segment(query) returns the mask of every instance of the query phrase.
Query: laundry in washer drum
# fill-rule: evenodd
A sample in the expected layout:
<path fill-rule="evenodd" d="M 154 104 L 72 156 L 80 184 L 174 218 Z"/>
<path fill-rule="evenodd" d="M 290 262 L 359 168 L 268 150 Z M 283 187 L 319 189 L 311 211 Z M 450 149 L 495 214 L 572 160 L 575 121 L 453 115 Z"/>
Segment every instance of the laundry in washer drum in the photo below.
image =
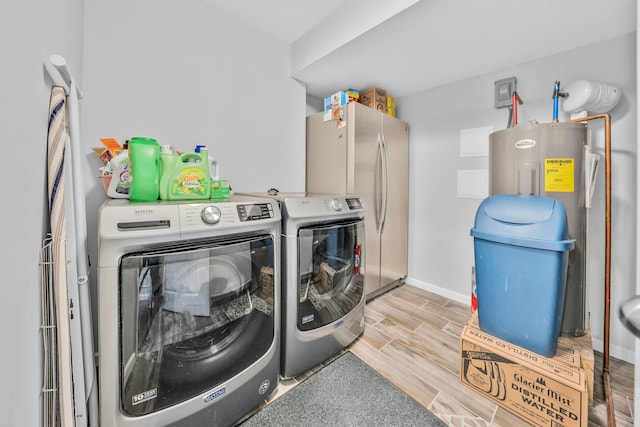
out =
<path fill-rule="evenodd" d="M 251 259 L 250 252 L 247 245 L 247 249 L 227 254 L 215 255 L 207 258 L 200 252 L 187 253 L 178 261 L 172 262 L 165 265 L 165 300 L 163 305 L 164 309 L 178 313 L 188 312 L 196 316 L 211 316 L 210 307 L 211 299 L 221 298 L 232 293 L 240 291 L 251 279 Z"/>

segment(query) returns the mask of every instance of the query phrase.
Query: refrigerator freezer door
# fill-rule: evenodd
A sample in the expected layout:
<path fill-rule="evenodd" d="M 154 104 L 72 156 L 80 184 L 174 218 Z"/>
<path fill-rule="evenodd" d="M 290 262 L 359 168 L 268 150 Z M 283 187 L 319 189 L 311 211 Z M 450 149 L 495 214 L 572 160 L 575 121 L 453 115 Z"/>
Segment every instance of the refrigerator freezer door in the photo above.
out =
<path fill-rule="evenodd" d="M 407 123 L 383 114 L 383 125 L 382 132 L 384 136 L 388 164 L 387 179 L 387 206 L 380 246 L 382 259 L 380 275 L 380 286 L 384 286 L 406 276 L 408 271 L 408 218 L 409 148 L 408 137 L 409 127 Z"/>
<path fill-rule="evenodd" d="M 383 153 L 381 146 L 381 129 L 382 121 L 380 112 L 359 104 L 353 104 L 349 110 L 355 117 L 347 123 L 353 129 L 354 157 L 354 183 L 353 192 L 364 199 L 368 209 L 365 215 L 366 248 L 365 271 L 365 293 L 368 294 L 380 288 L 381 284 L 380 280 L 381 256 L 379 226 L 382 219 L 382 184 Z"/>

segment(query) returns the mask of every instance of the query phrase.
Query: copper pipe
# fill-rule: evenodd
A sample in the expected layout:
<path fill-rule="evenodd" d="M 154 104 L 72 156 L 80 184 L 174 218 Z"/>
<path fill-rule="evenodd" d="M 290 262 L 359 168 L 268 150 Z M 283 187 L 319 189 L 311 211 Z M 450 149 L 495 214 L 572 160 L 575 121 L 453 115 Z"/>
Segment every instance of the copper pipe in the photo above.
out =
<path fill-rule="evenodd" d="M 604 119 L 605 127 L 605 236 L 605 266 L 604 289 L 604 302 L 603 369 L 603 377 L 607 407 L 608 427 L 615 427 L 615 415 L 611 388 L 609 378 L 609 352 L 610 330 L 610 300 L 611 286 L 610 282 L 611 270 L 611 200 L 612 196 L 611 185 L 611 119 L 609 114 L 599 114 L 569 121 L 574 122 L 583 122 L 598 119 Z"/>

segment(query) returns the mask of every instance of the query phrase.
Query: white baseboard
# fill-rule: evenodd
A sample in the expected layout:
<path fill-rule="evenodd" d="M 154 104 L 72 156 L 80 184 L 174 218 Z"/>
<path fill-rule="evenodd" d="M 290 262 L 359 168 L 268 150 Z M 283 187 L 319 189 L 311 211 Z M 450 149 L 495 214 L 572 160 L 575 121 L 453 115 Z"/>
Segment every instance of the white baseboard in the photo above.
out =
<path fill-rule="evenodd" d="M 635 358 L 634 351 L 622 348 L 622 347 L 610 344 L 610 356 L 629 363 L 634 364 L 635 362 Z M 592 338 L 593 349 L 602 353 L 604 348 L 604 344 L 602 340 L 596 338 Z"/>
<path fill-rule="evenodd" d="M 405 278 L 405 283 L 409 284 L 427 291 L 429 291 L 461 303 L 468 305 L 470 305 L 471 299 L 470 294 L 462 294 L 425 282 L 409 277 Z"/>
<path fill-rule="evenodd" d="M 434 293 L 464 304 L 470 305 L 470 294 L 461 294 L 439 286 L 434 285 L 430 283 L 421 281 L 411 277 L 407 277 L 404 282 L 414 286 Z M 610 356 L 629 363 L 634 364 L 635 362 L 635 355 L 633 350 L 629 350 L 621 347 L 620 346 L 610 345 Z M 602 353 L 604 348 L 603 341 L 600 339 L 592 338 L 592 343 L 593 349 Z"/>

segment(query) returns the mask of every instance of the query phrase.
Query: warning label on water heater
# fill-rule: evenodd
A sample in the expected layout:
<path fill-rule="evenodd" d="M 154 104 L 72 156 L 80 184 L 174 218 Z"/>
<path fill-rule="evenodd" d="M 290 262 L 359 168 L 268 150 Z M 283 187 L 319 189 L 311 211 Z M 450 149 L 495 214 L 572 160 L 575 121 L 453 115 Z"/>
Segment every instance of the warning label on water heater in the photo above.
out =
<path fill-rule="evenodd" d="M 544 192 L 575 192 L 574 177 L 574 158 L 547 158 L 545 161 L 545 169 Z"/>

